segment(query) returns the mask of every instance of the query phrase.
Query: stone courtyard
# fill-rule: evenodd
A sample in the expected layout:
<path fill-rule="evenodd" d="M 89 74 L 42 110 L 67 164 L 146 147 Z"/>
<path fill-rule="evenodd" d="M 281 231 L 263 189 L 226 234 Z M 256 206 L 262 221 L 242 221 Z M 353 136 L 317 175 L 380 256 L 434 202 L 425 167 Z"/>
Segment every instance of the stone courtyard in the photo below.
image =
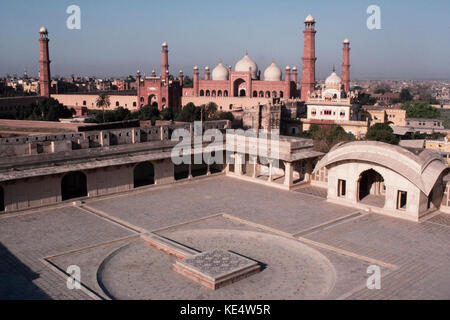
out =
<path fill-rule="evenodd" d="M 409 222 L 327 202 L 323 191 L 319 188 L 307 186 L 290 191 L 276 189 L 222 175 L 167 185 L 145 187 L 121 194 L 90 199 L 77 203 L 0 215 L 0 299 L 11 299 L 269 299 L 450 299 L 450 250 L 450 215 L 438 211 L 421 223 Z M 151 237 L 165 240 L 178 252 L 198 253 L 219 250 L 227 251 L 258 262 L 261 268 L 258 272 L 213 291 L 175 271 L 171 268 L 181 258 L 147 243 Z M 372 265 L 381 267 L 381 290 L 370 290 L 366 288 L 367 268 Z M 81 271 L 81 290 L 68 290 L 66 269 L 72 265 L 79 266 Z"/>

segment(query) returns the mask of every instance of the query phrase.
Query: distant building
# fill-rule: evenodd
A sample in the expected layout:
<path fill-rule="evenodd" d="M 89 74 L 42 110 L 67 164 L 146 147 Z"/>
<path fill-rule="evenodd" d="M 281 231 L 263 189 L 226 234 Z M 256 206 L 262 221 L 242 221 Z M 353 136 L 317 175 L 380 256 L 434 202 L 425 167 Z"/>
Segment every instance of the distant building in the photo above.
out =
<path fill-rule="evenodd" d="M 355 102 L 355 94 L 351 92 L 346 93 L 340 77 L 334 71 L 326 80 L 322 90 L 316 91 L 311 94 L 307 101 L 307 119 L 302 119 L 303 125 L 303 130 L 306 131 L 313 125 L 325 126 L 330 125 L 340 125 L 345 131 L 350 132 L 357 137 L 363 137 L 367 133 L 368 125 L 368 120 L 363 120 L 358 106 Z"/>
<path fill-rule="evenodd" d="M 388 93 L 378 94 L 371 94 L 371 97 L 375 99 L 377 102 L 377 104 L 381 104 L 382 103 L 386 105 L 389 105 L 396 101 L 393 100 L 397 100 L 400 99 L 400 94 L 398 93 L 394 93 L 386 92 Z"/>
<path fill-rule="evenodd" d="M 371 106 L 366 106 L 363 108 L 370 116 L 370 124 L 372 125 L 378 123 L 390 123 L 394 126 L 406 126 L 406 110 L 401 109 L 397 104 L 396 106 L 387 106 L 383 107 Z"/>
<path fill-rule="evenodd" d="M 415 118 L 406 118 L 406 127 L 412 128 L 415 131 L 430 133 L 434 131 L 437 132 L 441 130 L 441 131 L 445 131 L 445 129 L 443 125 L 443 120 L 437 119 Z"/>

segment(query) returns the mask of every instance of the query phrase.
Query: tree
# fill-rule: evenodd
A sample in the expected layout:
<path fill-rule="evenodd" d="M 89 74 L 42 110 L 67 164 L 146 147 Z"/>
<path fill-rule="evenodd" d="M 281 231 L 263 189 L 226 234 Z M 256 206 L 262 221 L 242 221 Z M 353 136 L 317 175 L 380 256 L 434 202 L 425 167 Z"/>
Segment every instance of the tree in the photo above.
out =
<path fill-rule="evenodd" d="M 155 125 L 156 121 L 160 118 L 160 113 L 158 107 L 154 106 L 147 105 L 143 107 L 138 111 L 137 110 L 138 115 L 137 116 L 139 120 L 146 121 L 150 120 L 152 123 L 152 125 Z"/>
<path fill-rule="evenodd" d="M 374 93 L 379 94 L 384 94 L 388 92 L 391 92 L 391 88 L 390 85 L 386 84 L 381 84 L 379 85 L 375 88 Z"/>
<path fill-rule="evenodd" d="M 413 100 L 413 97 L 410 92 L 409 89 L 405 88 L 401 90 L 400 95 L 400 102 L 405 102 Z"/>
<path fill-rule="evenodd" d="M 397 136 L 393 133 L 393 129 L 387 124 L 383 123 L 377 123 L 369 128 L 366 135 L 366 140 L 383 142 L 391 144 L 398 144 L 398 140 Z"/>
<path fill-rule="evenodd" d="M 183 83 L 183 87 L 186 88 L 193 88 L 193 80 L 188 76 L 184 76 Z"/>
<path fill-rule="evenodd" d="M 325 126 L 319 126 L 314 124 L 310 126 L 309 130 L 300 133 L 295 136 L 298 136 L 304 138 L 312 139 L 314 144 L 314 150 L 321 152 L 328 153 L 332 147 L 341 142 L 351 141 L 355 141 L 355 136 L 351 133 L 347 133 L 342 127 L 337 125 Z"/>
<path fill-rule="evenodd" d="M 105 112 L 105 108 L 109 108 L 110 104 L 110 100 L 109 95 L 102 93 L 100 93 L 96 101 L 96 105 L 102 109 L 103 117 L 103 122 L 105 122 L 105 118 L 104 116 Z"/>
<path fill-rule="evenodd" d="M 341 142 L 352 141 L 356 140 L 352 133 L 347 133 L 341 126 L 335 125 L 331 126 L 311 126 L 310 131 L 314 144 L 314 149 L 317 151 L 326 153 L 330 151 L 332 147 Z"/>
<path fill-rule="evenodd" d="M 201 109 L 200 107 L 196 107 L 193 103 L 188 103 L 188 104 L 184 106 L 177 116 L 175 121 L 187 122 L 191 122 L 200 120 L 201 114 Z"/>
<path fill-rule="evenodd" d="M 406 110 L 406 116 L 409 118 L 422 118 L 435 119 L 440 118 L 441 115 L 439 110 L 435 108 L 431 107 L 431 106 L 428 102 L 424 101 L 415 101 L 413 102 L 405 102 L 401 107 L 401 109 Z"/>
<path fill-rule="evenodd" d="M 214 102 L 211 102 L 207 104 L 205 110 L 205 118 L 208 119 L 214 119 L 216 115 L 218 107 Z"/>
<path fill-rule="evenodd" d="M 162 120 L 173 120 L 174 118 L 174 113 L 172 108 L 165 108 L 160 112 L 160 116 Z"/>
<path fill-rule="evenodd" d="M 360 93 L 358 96 L 358 101 L 359 105 L 373 105 L 376 103 L 376 99 L 371 97 L 369 94 L 365 93 Z"/>
<path fill-rule="evenodd" d="M 37 103 L 33 103 L 28 105 L 18 106 L 13 112 L 7 111 L 0 112 L 0 118 L 3 118 L 19 120 L 28 120 L 51 121 L 59 121 L 60 118 L 71 118 L 75 112 L 73 109 L 70 109 L 63 105 L 53 98 L 44 99 Z"/>

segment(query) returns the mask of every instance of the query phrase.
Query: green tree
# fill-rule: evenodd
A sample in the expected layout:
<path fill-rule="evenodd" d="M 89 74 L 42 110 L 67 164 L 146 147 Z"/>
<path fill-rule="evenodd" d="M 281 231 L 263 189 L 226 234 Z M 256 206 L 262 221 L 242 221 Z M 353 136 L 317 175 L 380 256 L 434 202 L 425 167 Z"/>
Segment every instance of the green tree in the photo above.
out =
<path fill-rule="evenodd" d="M 188 76 L 184 76 L 183 83 L 183 87 L 186 88 L 193 88 L 193 82 L 192 78 L 191 78 Z"/>
<path fill-rule="evenodd" d="M 365 93 L 360 93 L 358 97 L 358 101 L 359 105 L 374 105 L 376 103 L 376 99 L 371 97 L 369 94 Z"/>
<path fill-rule="evenodd" d="M 218 111 L 220 112 L 216 113 L 216 116 L 215 120 L 227 120 L 234 121 L 235 119 L 232 113 L 233 112 L 226 112 Z"/>
<path fill-rule="evenodd" d="M 201 109 L 200 107 L 196 107 L 193 103 L 188 103 L 188 104 L 184 106 L 177 116 L 175 121 L 188 122 L 199 121 L 201 116 Z"/>
<path fill-rule="evenodd" d="M 413 97 L 410 92 L 409 89 L 405 88 L 401 90 L 400 95 L 400 102 L 405 102 L 413 100 Z"/>
<path fill-rule="evenodd" d="M 415 101 L 411 102 L 406 102 L 402 104 L 401 109 L 406 110 L 406 116 L 409 118 L 429 118 L 436 119 L 440 118 L 440 111 L 429 104 L 429 102 L 423 101 Z"/>
<path fill-rule="evenodd" d="M 320 127 L 317 129 L 313 129 L 313 133 L 314 149 L 318 151 L 326 153 L 330 151 L 332 147 L 341 142 L 350 141 L 356 140 L 355 139 L 354 135 L 345 131 L 341 126 L 333 125 L 332 126 Z"/>
<path fill-rule="evenodd" d="M 173 120 L 174 118 L 174 113 L 172 108 L 165 108 L 160 112 L 160 116 L 162 120 Z"/>
<path fill-rule="evenodd" d="M 383 123 L 377 123 L 369 128 L 366 135 L 366 140 L 383 142 L 391 144 L 398 144 L 398 137 L 393 133 L 393 129 L 387 124 Z"/>
<path fill-rule="evenodd" d="M 105 122 L 105 118 L 104 116 L 105 112 L 105 108 L 109 108 L 110 104 L 110 96 L 104 93 L 100 93 L 96 101 L 96 106 L 101 108 L 102 109 L 103 117 L 103 122 Z"/>
<path fill-rule="evenodd" d="M 160 119 L 160 113 L 158 108 L 159 107 L 146 105 L 139 110 L 137 116 L 139 120 L 146 121 L 151 120 L 153 126 L 154 124 L 155 126 L 156 120 Z"/>
<path fill-rule="evenodd" d="M 391 92 L 391 88 L 390 85 L 386 84 L 381 84 L 379 85 L 375 88 L 374 93 L 379 94 L 384 94 L 388 92 Z"/>
<path fill-rule="evenodd" d="M 211 102 L 207 104 L 204 111 L 205 111 L 205 119 L 215 119 L 218 108 L 217 104 L 213 103 L 215 102 Z"/>

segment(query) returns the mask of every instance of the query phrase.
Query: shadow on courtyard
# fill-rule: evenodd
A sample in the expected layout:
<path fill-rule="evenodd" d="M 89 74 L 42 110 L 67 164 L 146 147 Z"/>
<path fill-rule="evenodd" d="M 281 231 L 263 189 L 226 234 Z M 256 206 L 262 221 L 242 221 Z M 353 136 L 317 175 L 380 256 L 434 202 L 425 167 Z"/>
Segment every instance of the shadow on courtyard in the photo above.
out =
<path fill-rule="evenodd" d="M 14 255 L 0 242 L 0 300 L 46 300 L 51 299 L 46 293 L 33 283 L 33 280 L 39 278 L 39 275 L 31 270 Z"/>

